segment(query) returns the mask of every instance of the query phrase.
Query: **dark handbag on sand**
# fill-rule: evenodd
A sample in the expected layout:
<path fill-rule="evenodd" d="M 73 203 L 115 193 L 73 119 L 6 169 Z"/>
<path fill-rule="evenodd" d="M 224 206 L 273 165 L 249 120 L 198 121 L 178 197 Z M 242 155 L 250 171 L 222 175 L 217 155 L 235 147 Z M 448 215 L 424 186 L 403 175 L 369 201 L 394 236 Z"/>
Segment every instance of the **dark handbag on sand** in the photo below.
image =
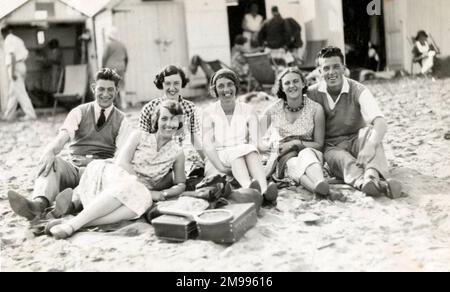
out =
<path fill-rule="evenodd" d="M 277 162 L 273 164 L 271 169 L 267 175 L 267 178 L 271 178 L 278 168 L 277 178 L 279 179 L 283 179 L 286 165 L 287 161 L 291 158 L 298 156 L 299 152 L 305 148 L 303 145 L 303 147 L 299 145 L 294 145 L 287 149 L 286 149 L 278 154 L 276 161 Z M 290 142 L 294 140 L 301 140 L 299 136 L 289 136 L 280 141 L 280 144 L 282 144 Z M 280 149 L 282 148 L 284 147 L 280 147 Z"/>

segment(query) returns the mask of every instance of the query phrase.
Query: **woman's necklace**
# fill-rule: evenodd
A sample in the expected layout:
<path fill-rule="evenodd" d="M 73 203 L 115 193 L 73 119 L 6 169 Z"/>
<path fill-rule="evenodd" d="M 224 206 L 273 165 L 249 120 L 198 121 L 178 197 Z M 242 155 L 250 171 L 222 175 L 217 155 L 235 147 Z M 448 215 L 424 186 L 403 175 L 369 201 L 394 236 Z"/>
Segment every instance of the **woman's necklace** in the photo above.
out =
<path fill-rule="evenodd" d="M 284 102 L 285 106 L 286 109 L 291 112 L 299 112 L 304 106 L 304 100 L 306 99 L 302 98 L 302 102 L 299 107 L 290 107 L 287 101 Z"/>

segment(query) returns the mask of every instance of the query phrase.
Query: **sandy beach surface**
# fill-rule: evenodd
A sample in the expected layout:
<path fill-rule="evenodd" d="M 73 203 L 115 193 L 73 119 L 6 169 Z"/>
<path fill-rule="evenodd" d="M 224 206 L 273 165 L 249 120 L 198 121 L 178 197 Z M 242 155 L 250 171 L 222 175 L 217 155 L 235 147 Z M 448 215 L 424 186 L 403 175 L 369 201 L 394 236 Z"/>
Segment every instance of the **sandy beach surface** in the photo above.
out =
<path fill-rule="evenodd" d="M 156 237 L 153 227 L 143 221 L 134 222 L 112 232 L 79 232 L 67 240 L 57 240 L 47 236 L 35 237 L 28 227 L 28 222 L 11 211 L 7 199 L 8 188 L 24 194 L 31 194 L 37 164 L 44 148 L 54 136 L 66 114 L 58 115 L 53 125 L 51 117 L 42 117 L 36 122 L 0 123 L 0 169 L 1 271 L 8 271 L 450 271 L 450 141 L 442 138 L 450 128 L 450 80 L 433 80 L 404 78 L 390 81 L 373 81 L 368 84 L 381 106 L 389 125 L 385 146 L 393 177 L 401 180 L 404 185 L 405 197 L 395 200 L 367 197 L 361 193 L 339 186 L 350 199 L 346 203 L 316 200 L 302 187 L 281 190 L 276 208 L 263 210 L 256 226 L 247 232 L 241 240 L 231 245 L 222 245 L 207 241 L 191 240 L 181 243 L 163 241 Z M 313 224 L 303 223 L 303 218 L 312 214 L 321 218 Z M 129 110 L 129 118 L 136 124 L 140 109 Z M 252 102 L 258 110 L 267 105 L 269 101 L 256 100 Z"/>

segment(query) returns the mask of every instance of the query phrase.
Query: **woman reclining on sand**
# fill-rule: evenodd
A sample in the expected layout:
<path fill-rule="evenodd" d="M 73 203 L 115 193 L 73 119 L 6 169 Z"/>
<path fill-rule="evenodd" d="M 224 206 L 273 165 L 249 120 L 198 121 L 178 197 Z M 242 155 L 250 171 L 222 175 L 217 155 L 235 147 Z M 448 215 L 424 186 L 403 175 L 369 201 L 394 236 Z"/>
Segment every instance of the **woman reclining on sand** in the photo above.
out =
<path fill-rule="evenodd" d="M 126 144 L 115 160 L 101 160 L 90 163 L 82 177 L 79 185 L 73 192 L 75 197 L 79 197 L 84 208 L 77 216 L 65 221 L 61 219 L 50 222 L 46 229 L 57 239 L 67 238 L 82 227 L 110 224 L 126 220 L 130 220 L 138 218 L 150 208 L 153 201 L 165 200 L 166 198 L 180 195 L 185 189 L 186 179 L 184 169 L 185 158 L 181 147 L 174 142 L 173 136 L 182 126 L 183 112 L 179 104 L 173 101 L 168 100 L 161 103 L 156 114 L 155 125 L 156 133 L 152 134 L 142 131 L 136 131 L 131 134 Z"/>

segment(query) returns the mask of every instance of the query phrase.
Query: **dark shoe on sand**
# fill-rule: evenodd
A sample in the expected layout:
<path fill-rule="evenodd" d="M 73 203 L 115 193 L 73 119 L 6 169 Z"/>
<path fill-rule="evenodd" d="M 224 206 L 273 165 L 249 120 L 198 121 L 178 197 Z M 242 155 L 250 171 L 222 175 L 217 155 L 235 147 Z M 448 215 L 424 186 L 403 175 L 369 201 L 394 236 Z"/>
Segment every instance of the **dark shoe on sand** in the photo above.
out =
<path fill-rule="evenodd" d="M 377 180 L 371 179 L 364 183 L 362 188 L 362 192 L 363 192 L 370 196 L 378 197 L 383 195 L 392 199 L 400 198 L 402 194 L 401 188 L 402 190 L 401 183 L 398 181 L 393 179 L 389 179 L 385 181 L 381 180 Z"/>
<path fill-rule="evenodd" d="M 67 188 L 61 192 L 56 196 L 55 203 L 55 209 L 53 212 L 53 216 L 54 214 L 55 218 L 59 218 L 72 213 L 75 209 L 72 200 L 73 193 L 73 189 L 69 188 Z"/>
<path fill-rule="evenodd" d="M 278 188 L 276 184 L 276 183 L 270 182 L 266 191 L 263 195 L 264 199 L 269 202 L 276 202 L 278 195 Z"/>
<path fill-rule="evenodd" d="M 11 207 L 14 212 L 18 215 L 24 217 L 30 221 L 34 219 L 36 217 L 41 215 L 43 213 L 41 212 L 39 203 L 30 200 L 21 195 L 14 191 L 10 190 L 9 192 L 8 190 L 8 199 Z"/>
<path fill-rule="evenodd" d="M 229 201 L 232 203 L 254 203 L 257 211 L 259 211 L 260 208 L 263 202 L 263 197 L 260 192 L 254 189 L 246 188 L 240 188 L 242 189 L 237 189 L 232 191 L 231 195 L 229 197 Z"/>

